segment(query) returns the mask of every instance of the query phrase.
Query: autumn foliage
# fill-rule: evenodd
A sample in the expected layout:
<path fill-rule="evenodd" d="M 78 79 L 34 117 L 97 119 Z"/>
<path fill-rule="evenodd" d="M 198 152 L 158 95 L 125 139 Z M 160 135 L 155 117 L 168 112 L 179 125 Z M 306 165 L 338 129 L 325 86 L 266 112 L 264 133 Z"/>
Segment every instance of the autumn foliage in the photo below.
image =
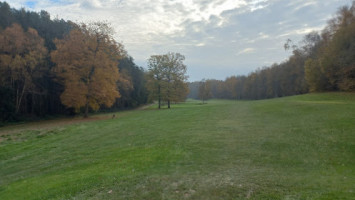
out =
<path fill-rule="evenodd" d="M 51 56 L 56 65 L 54 71 L 58 78 L 58 81 L 64 85 L 64 90 L 60 97 L 63 104 L 69 107 L 73 107 L 78 112 L 81 108 L 85 108 L 85 115 L 86 117 L 90 108 L 95 111 L 99 109 L 102 104 L 108 107 L 113 105 L 115 101 L 120 95 L 116 84 L 119 79 L 119 74 L 117 66 L 119 59 L 123 57 L 124 53 L 122 46 L 115 42 L 109 34 L 107 24 L 96 23 L 89 26 L 82 25 L 74 29 L 62 40 L 54 40 L 58 50 L 52 52 Z"/>
<path fill-rule="evenodd" d="M 205 81 L 210 85 L 212 98 L 236 99 L 260 99 L 271 98 L 302 94 L 310 92 L 338 91 L 355 92 L 355 0 L 351 6 L 345 6 L 339 9 L 336 15 L 330 20 L 325 28 L 320 33 L 316 32 L 312 32 L 304 36 L 303 40 L 297 45 L 288 40 L 284 46 L 286 50 L 292 50 L 292 55 L 284 62 L 261 68 L 253 72 L 246 76 L 233 76 L 227 77 L 224 81 L 220 80 L 209 80 Z M 189 95 L 190 98 L 198 98 L 200 82 L 194 82 L 189 84 L 192 92 Z"/>
<path fill-rule="evenodd" d="M 158 101 L 158 108 L 161 108 L 161 102 L 167 102 L 169 109 L 172 102 L 181 102 L 185 100 L 188 93 L 188 86 L 186 82 L 185 82 L 187 78 L 186 73 L 187 68 L 183 62 L 185 59 L 185 57 L 179 53 L 173 53 L 169 52 L 169 53 L 162 55 L 155 55 L 151 56 L 148 60 L 147 87 L 147 88 L 150 93 L 150 99 Z"/>
<path fill-rule="evenodd" d="M 45 58 L 47 55 L 47 50 L 44 46 L 44 41 L 38 34 L 36 30 L 29 28 L 26 32 L 19 24 L 14 24 L 0 33 L 0 81 L 1 85 L 6 85 L 15 91 L 15 112 L 17 113 L 20 111 L 23 100 L 26 94 L 36 92 L 37 86 L 34 82 L 36 78 L 42 75 L 41 69 L 43 66 Z"/>
<path fill-rule="evenodd" d="M 5 2 L 0 2 L 0 110 L 0 126 L 3 121 L 14 121 L 36 117 L 44 117 L 48 115 L 71 114 L 82 112 L 87 116 L 88 112 L 100 109 L 111 111 L 136 107 L 147 102 L 147 92 L 145 88 L 145 82 L 144 70 L 135 64 L 133 58 L 128 55 L 121 44 L 113 40 L 113 32 L 111 27 L 104 23 L 78 24 L 57 18 L 52 20 L 48 12 L 44 11 L 38 12 L 28 11 L 24 9 L 18 10 L 12 8 Z"/>
<path fill-rule="evenodd" d="M 316 42 L 317 47 L 315 50 L 315 56 L 308 59 L 305 65 L 306 71 L 306 77 L 311 91 L 322 91 L 331 90 L 350 91 L 355 92 L 355 1 L 353 1 L 352 7 L 343 7 L 339 9 L 336 16 L 328 22 L 328 24 L 320 36 L 320 40 Z"/>

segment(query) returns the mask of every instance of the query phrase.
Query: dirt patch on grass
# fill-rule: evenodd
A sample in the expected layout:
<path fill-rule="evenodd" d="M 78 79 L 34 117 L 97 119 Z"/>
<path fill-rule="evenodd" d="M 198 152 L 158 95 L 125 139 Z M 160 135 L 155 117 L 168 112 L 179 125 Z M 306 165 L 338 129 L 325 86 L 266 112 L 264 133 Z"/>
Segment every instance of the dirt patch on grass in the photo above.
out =
<path fill-rule="evenodd" d="M 104 120 L 109 119 L 118 118 L 124 115 L 124 114 L 120 112 L 118 113 L 110 113 L 93 115 L 87 118 L 79 117 L 63 118 L 51 120 L 45 120 L 34 122 L 23 123 L 23 124 L 10 125 L 3 127 L 0 128 L 0 136 L 8 135 L 23 132 L 21 131 L 36 130 L 51 130 L 57 128 L 63 127 L 69 125 L 76 124 L 85 123 L 93 121 Z M 151 104 L 147 105 L 141 106 L 135 109 L 136 110 L 144 110 L 153 105 L 154 104 Z M 0 139 L 0 143 L 2 139 L 2 137 L 1 136 Z"/>
<path fill-rule="evenodd" d="M 88 118 L 79 117 L 67 118 L 58 119 L 52 120 L 46 120 L 35 122 L 24 123 L 24 124 L 11 125 L 0 128 L 0 136 L 5 135 L 7 135 L 21 132 L 27 130 L 47 130 L 51 129 L 65 126 L 73 124 L 77 124 L 87 122 L 101 120 L 113 118 L 112 117 L 111 113 L 110 115 L 104 115 L 92 116 Z"/>
<path fill-rule="evenodd" d="M 154 104 L 150 104 L 142 106 L 141 106 L 135 109 L 138 110 L 144 110 L 152 106 L 153 105 L 155 104 L 153 103 Z"/>
<path fill-rule="evenodd" d="M 87 118 L 84 118 L 80 116 L 76 117 L 64 118 L 55 119 L 51 120 L 45 120 L 33 122 L 24 123 L 22 124 L 10 125 L 3 127 L 0 128 L 0 142 L 5 139 L 2 136 L 10 135 L 20 133 L 24 131 L 28 131 L 30 130 L 34 131 L 39 130 L 50 130 L 63 127 L 74 124 L 86 123 L 94 121 L 111 119 L 115 119 L 121 117 L 125 115 L 123 111 L 118 113 L 110 113 L 93 115 Z M 141 106 L 135 109 L 136 110 L 144 110 L 153 105 L 154 104 L 151 104 L 147 105 Z"/>

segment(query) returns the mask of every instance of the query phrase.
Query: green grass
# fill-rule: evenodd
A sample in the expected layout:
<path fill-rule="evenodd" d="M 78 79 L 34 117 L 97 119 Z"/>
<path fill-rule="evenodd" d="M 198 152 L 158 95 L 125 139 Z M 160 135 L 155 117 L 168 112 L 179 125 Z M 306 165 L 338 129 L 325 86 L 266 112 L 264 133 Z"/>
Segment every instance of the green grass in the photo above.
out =
<path fill-rule="evenodd" d="M 49 129 L 30 130 L 3 136 L 0 146 L 0 200 L 13 199 L 355 199 L 355 94 L 339 93 L 327 93 L 325 94 L 313 94 L 259 101 L 237 101 L 214 100 L 202 105 L 197 101 L 190 101 L 184 104 L 173 105 L 171 109 L 158 110 L 153 108 L 119 113 L 116 119 L 86 122 Z"/>

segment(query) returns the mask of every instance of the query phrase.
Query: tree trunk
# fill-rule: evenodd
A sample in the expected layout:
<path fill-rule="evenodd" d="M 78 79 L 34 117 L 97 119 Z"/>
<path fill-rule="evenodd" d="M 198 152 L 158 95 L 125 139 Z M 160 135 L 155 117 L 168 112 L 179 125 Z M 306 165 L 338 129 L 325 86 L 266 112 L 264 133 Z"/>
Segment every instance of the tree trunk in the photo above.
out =
<path fill-rule="evenodd" d="M 160 88 L 160 84 L 158 87 L 158 109 L 162 108 L 161 107 L 161 97 Z"/>
<path fill-rule="evenodd" d="M 23 96 L 25 92 L 26 82 L 25 82 L 23 87 L 22 90 L 21 94 L 20 95 L 18 89 L 17 92 L 17 98 L 16 96 L 17 100 L 16 105 L 16 109 L 15 113 L 18 114 L 19 112 L 23 97 Z"/>
<path fill-rule="evenodd" d="M 167 95 L 168 99 L 167 104 L 168 102 L 168 109 L 170 109 L 170 76 L 168 79 Z"/>
<path fill-rule="evenodd" d="M 88 98 L 86 102 L 85 109 L 84 118 L 88 118 L 89 102 Z"/>
<path fill-rule="evenodd" d="M 32 96 L 31 109 L 31 113 L 32 115 L 35 114 L 35 105 L 36 107 L 35 102 L 35 95 L 32 91 L 31 98 Z"/>
<path fill-rule="evenodd" d="M 19 105 L 19 88 L 17 88 L 16 91 L 16 102 L 14 103 L 16 103 L 15 107 L 16 107 L 15 113 L 17 114 L 18 113 Z"/>

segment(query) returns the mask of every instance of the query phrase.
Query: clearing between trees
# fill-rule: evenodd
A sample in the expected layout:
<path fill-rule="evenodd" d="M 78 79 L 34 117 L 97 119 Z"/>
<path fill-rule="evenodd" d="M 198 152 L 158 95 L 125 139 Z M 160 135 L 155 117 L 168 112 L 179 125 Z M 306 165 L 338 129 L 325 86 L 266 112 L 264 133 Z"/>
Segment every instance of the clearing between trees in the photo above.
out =
<path fill-rule="evenodd" d="M 355 133 L 355 93 L 325 93 L 323 94 L 311 94 L 275 99 L 255 101 L 242 101 L 212 100 L 203 105 L 198 101 L 189 101 L 183 104 L 172 105 L 172 109 L 151 109 L 128 111 L 114 119 L 99 120 L 62 126 L 58 120 L 58 126 L 47 129 L 29 130 L 25 128 L 14 137 L 5 139 L 0 142 L 0 200 L 11 199 L 352 199 L 355 194 Z"/>

